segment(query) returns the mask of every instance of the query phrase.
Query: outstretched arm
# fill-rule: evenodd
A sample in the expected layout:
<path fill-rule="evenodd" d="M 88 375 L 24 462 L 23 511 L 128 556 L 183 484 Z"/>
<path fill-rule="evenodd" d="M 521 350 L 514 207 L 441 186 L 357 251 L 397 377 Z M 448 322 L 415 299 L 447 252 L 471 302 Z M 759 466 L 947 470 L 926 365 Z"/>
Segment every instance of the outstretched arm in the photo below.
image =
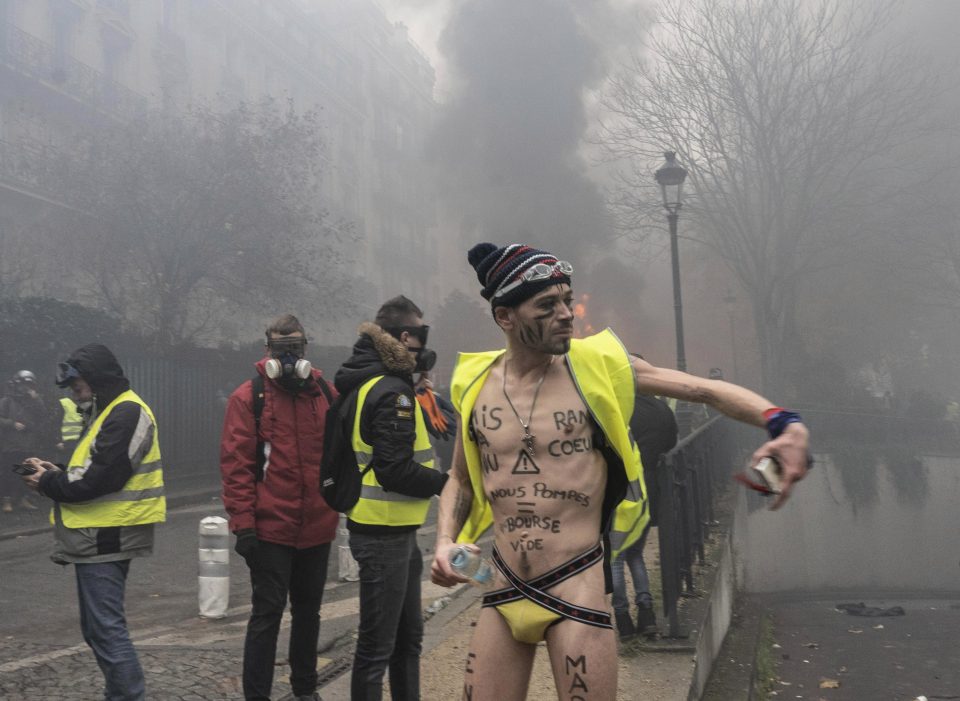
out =
<path fill-rule="evenodd" d="M 462 444 L 462 435 L 458 432 L 455 444 L 449 478 L 440 495 L 435 555 L 431 570 L 431 580 L 436 584 L 443 586 L 452 586 L 469 580 L 454 573 L 449 564 L 450 550 L 456 546 L 456 539 L 469 515 L 474 495 L 468 472 Z"/>
<path fill-rule="evenodd" d="M 631 358 L 638 392 L 673 397 L 681 400 L 706 404 L 726 415 L 742 422 L 772 430 L 772 438 L 755 451 L 750 464 L 755 465 L 763 457 L 772 456 L 780 463 L 783 473 L 783 489 L 770 508 L 777 509 L 789 498 L 794 484 L 805 477 L 808 466 L 808 446 L 809 432 L 803 424 L 798 422 L 788 423 L 783 426 L 767 423 L 772 410 L 778 408 L 770 401 L 749 389 L 724 381 L 706 379 L 675 370 L 656 367 L 640 358 Z"/>

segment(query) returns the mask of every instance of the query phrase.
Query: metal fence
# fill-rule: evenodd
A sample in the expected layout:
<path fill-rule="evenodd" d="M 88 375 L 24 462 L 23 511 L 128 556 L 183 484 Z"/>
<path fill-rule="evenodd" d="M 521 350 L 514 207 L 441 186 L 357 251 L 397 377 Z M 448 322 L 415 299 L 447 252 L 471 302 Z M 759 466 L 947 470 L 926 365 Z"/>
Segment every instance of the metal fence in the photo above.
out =
<path fill-rule="evenodd" d="M 258 359 L 259 347 L 236 351 L 211 351 L 180 354 L 174 357 L 154 356 L 129 352 L 122 354 L 121 362 L 134 390 L 147 402 L 156 415 L 165 471 L 171 487 L 177 484 L 219 481 L 219 447 L 227 398 L 240 384 L 255 375 L 254 362 Z M 307 357 L 323 372 L 328 382 L 332 382 L 334 372 L 349 355 L 349 348 L 338 346 L 313 345 Z"/>
<path fill-rule="evenodd" d="M 669 621 L 668 638 L 682 637 L 678 615 L 678 605 L 681 597 L 693 595 L 695 591 L 695 565 L 705 563 L 705 547 L 712 526 L 716 523 L 715 504 L 718 492 L 729 482 L 733 463 L 737 457 L 738 438 L 742 435 L 728 418 L 717 417 L 710 420 L 679 442 L 675 448 L 662 456 L 656 472 L 660 501 L 658 531 L 660 554 L 664 615 Z"/>
<path fill-rule="evenodd" d="M 189 364 L 168 359 L 139 357 L 126 362 L 124 370 L 131 382 L 131 386 L 147 403 L 156 415 L 165 471 L 171 480 L 202 479 L 207 476 L 212 480 L 218 478 L 219 445 L 225 407 L 224 380 L 210 365 L 205 363 Z M 239 384 L 241 377 L 233 383 Z"/>

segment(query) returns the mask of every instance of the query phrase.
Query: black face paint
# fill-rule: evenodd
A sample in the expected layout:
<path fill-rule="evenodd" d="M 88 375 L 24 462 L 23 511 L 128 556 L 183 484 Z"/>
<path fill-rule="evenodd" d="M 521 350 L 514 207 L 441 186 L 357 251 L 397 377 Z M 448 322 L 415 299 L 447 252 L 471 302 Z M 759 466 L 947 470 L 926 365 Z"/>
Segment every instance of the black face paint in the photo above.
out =
<path fill-rule="evenodd" d="M 564 290 L 559 284 L 556 289 L 556 296 L 546 296 L 535 303 L 533 317 L 530 321 L 518 321 L 518 335 L 520 340 L 524 345 L 539 351 L 555 355 L 566 353 L 569 349 L 569 339 L 565 339 L 555 342 L 548 342 L 550 327 L 558 313 L 558 304 L 563 304 L 569 312 L 573 309 L 573 299 L 569 290 Z M 571 330 L 573 326 L 571 317 L 568 322 L 558 323 L 558 330 Z"/>
<path fill-rule="evenodd" d="M 543 342 L 543 324 L 535 321 L 534 324 L 521 323 L 519 327 L 520 339 L 525 345 L 536 348 Z"/>

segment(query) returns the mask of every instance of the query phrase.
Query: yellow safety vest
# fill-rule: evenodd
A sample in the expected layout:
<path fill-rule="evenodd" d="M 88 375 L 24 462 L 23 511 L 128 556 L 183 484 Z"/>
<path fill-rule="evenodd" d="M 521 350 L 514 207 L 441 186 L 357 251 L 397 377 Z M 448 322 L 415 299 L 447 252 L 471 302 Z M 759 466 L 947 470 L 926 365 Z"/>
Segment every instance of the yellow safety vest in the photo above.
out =
<path fill-rule="evenodd" d="M 575 385 L 606 440 L 623 466 L 627 483 L 627 493 L 616 511 L 611 536 L 612 556 L 616 556 L 639 538 L 650 519 L 639 451 L 628 426 L 634 406 L 636 380 L 628 355 L 619 338 L 608 329 L 589 338 L 572 340 L 567 357 Z M 470 514 L 458 537 L 458 543 L 474 543 L 492 523 L 492 513 L 483 488 L 479 448 L 470 435 L 469 425 L 471 412 L 492 365 L 505 351 L 500 350 L 480 353 L 460 353 L 451 383 L 452 400 L 461 415 L 460 431 L 473 492 Z"/>
<path fill-rule="evenodd" d="M 76 404 L 71 398 L 64 397 L 59 400 L 63 410 L 63 418 L 61 428 L 61 440 L 66 441 L 74 441 L 78 440 L 81 434 L 83 425 L 83 420 Z"/>
<path fill-rule="evenodd" d="M 362 524 L 392 526 L 420 526 L 425 521 L 431 500 L 384 490 L 372 469 L 363 475 L 360 498 L 357 503 L 348 513 L 350 520 Z M 369 392 L 385 376 L 381 375 L 372 378 L 362 385 L 358 393 L 352 433 L 352 443 L 359 469 L 364 471 L 373 458 L 373 446 L 363 440 L 361 433 L 362 411 Z M 434 453 L 421 407 L 415 399 L 409 409 L 415 412 L 415 429 L 414 460 L 424 467 L 434 469 Z"/>
<path fill-rule="evenodd" d="M 69 528 L 90 528 L 140 525 L 165 521 L 165 504 L 163 476 L 159 441 L 155 418 L 151 410 L 139 396 L 131 390 L 127 390 L 114 399 L 93 422 L 76 447 L 67 467 L 68 474 L 86 469 L 92 463 L 92 449 L 100 429 L 115 407 L 122 402 L 135 402 L 145 410 L 153 422 L 154 432 L 150 449 L 140 462 L 132 465 L 133 473 L 121 490 L 81 503 L 63 503 L 59 505 L 63 524 Z"/>

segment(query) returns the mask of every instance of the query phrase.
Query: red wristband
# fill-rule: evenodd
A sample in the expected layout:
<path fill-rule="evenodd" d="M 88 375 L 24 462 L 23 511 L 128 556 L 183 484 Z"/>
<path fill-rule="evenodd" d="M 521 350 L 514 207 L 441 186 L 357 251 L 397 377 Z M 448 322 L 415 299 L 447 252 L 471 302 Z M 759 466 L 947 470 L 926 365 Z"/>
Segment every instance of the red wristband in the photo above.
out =
<path fill-rule="evenodd" d="M 765 421 L 769 421 L 774 415 L 780 412 L 785 411 L 785 409 L 781 407 L 771 407 L 763 412 L 763 417 Z"/>

